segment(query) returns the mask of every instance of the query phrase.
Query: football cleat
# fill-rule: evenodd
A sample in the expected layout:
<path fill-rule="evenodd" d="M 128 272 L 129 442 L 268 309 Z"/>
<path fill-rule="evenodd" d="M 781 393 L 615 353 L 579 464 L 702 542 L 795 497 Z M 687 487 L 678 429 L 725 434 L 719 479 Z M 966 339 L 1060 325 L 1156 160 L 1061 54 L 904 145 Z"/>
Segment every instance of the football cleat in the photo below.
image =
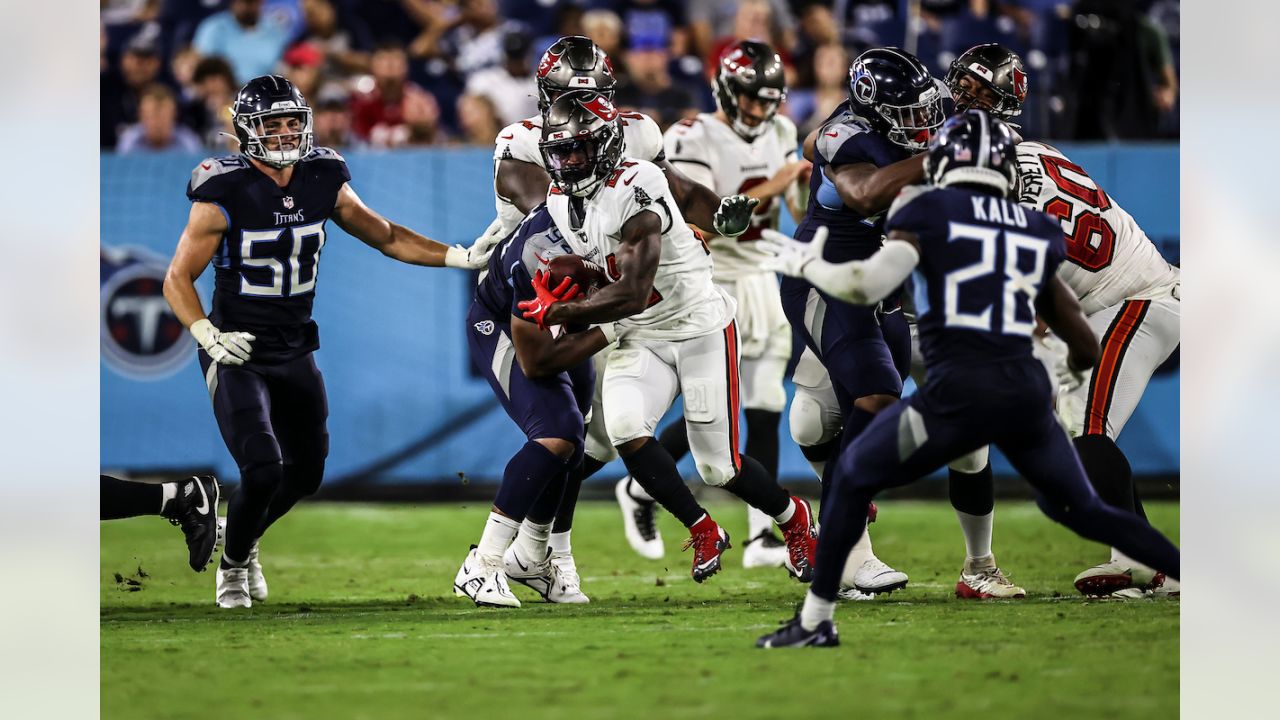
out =
<path fill-rule="evenodd" d="M 218 537 L 217 514 L 220 497 L 220 488 L 214 476 L 194 476 L 177 483 L 177 494 L 169 503 L 163 516 L 173 525 L 180 526 L 184 534 L 189 553 L 189 564 L 194 571 L 203 572 L 212 559 Z"/>
<path fill-rule="evenodd" d="M 743 551 L 743 568 L 781 567 L 785 565 L 788 550 L 786 544 L 770 529 L 766 529 L 748 542 Z"/>
<path fill-rule="evenodd" d="M 248 561 L 248 569 L 249 573 L 248 582 L 249 592 L 254 601 L 265 601 L 268 596 L 268 588 L 259 558 L 259 541 L 254 542 L 251 548 Z"/>
<path fill-rule="evenodd" d="M 967 559 L 955 588 L 955 597 L 965 599 L 1003 599 L 1026 598 L 1026 591 L 1009 580 L 996 565 L 993 554 L 980 559 Z"/>
<path fill-rule="evenodd" d="M 854 588 L 864 593 L 874 595 L 882 593 L 887 593 L 904 588 L 908 582 L 908 577 L 905 573 L 898 571 L 873 556 L 861 565 L 853 574 L 852 583 Z"/>
<path fill-rule="evenodd" d="M 721 557 L 724 551 L 731 547 L 729 534 L 707 515 L 690 529 L 690 537 L 683 543 L 682 550 L 694 549 L 691 574 L 694 581 L 700 583 L 719 572 L 721 568 Z"/>
<path fill-rule="evenodd" d="M 1132 587 L 1114 592 L 1108 597 L 1116 599 L 1145 599 L 1165 597 L 1180 598 L 1180 583 L 1176 580 L 1169 578 L 1164 574 L 1157 572 L 1150 584 L 1144 587 Z"/>
<path fill-rule="evenodd" d="M 871 594 L 865 593 L 859 590 L 855 587 L 850 586 L 848 587 L 842 587 L 837 594 L 837 599 L 843 601 L 865 601 L 874 600 L 876 596 Z"/>
<path fill-rule="evenodd" d="M 625 536 L 632 549 L 642 557 L 652 560 L 662 559 L 664 553 L 664 546 L 655 522 L 656 503 L 637 501 L 627 491 L 627 486 L 630 481 L 630 477 L 623 477 L 615 486 L 615 496 L 623 515 Z"/>
<path fill-rule="evenodd" d="M 800 621 L 800 615 L 798 611 L 793 618 L 782 625 L 779 630 L 761 637 L 757 640 L 756 648 L 822 647 L 835 647 L 839 645 L 838 633 L 832 620 L 824 620 L 813 630 L 805 630 Z"/>
<path fill-rule="evenodd" d="M 218 607 L 225 608 L 248 608 L 252 606 L 252 600 L 249 592 L 247 567 L 220 567 L 217 571 L 215 600 Z"/>
<path fill-rule="evenodd" d="M 471 599 L 477 606 L 490 607 L 520 607 L 521 603 L 511 591 L 501 565 L 501 561 L 495 562 L 480 555 L 474 544 L 455 577 L 454 584 L 455 595 Z"/>
<path fill-rule="evenodd" d="M 1129 588 L 1144 589 L 1154 581 L 1156 572 L 1137 564 L 1122 563 L 1112 560 L 1087 569 L 1076 576 L 1073 584 L 1080 593 L 1092 597 L 1104 597 Z"/>
<path fill-rule="evenodd" d="M 793 517 L 787 522 L 779 526 L 783 533 L 787 549 L 787 556 L 783 564 L 790 574 L 801 582 L 807 583 L 812 581 L 813 570 L 816 560 L 816 555 L 818 531 L 815 525 L 811 508 L 807 501 L 796 496 L 791 496 L 796 508 Z"/>
<path fill-rule="evenodd" d="M 581 583 L 572 554 L 567 552 L 559 553 L 553 551 L 550 557 L 550 562 L 556 573 L 556 579 L 548 601 L 557 603 L 580 604 L 590 603 L 590 599 L 581 590 Z"/>

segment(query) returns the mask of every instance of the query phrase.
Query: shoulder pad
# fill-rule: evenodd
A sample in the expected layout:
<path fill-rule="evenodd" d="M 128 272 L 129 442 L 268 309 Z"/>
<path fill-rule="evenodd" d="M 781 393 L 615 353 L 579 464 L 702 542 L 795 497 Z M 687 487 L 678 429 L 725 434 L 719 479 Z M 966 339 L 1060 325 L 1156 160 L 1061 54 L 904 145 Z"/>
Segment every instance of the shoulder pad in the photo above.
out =
<path fill-rule="evenodd" d="M 901 190 L 892 203 L 886 216 L 886 223 L 892 220 L 897 213 L 914 201 L 938 188 L 926 185 L 908 185 Z"/>
<path fill-rule="evenodd" d="M 345 159 L 334 149 L 326 147 L 314 147 L 302 160 L 302 162 L 321 160 L 333 160 L 345 163 Z"/>
<path fill-rule="evenodd" d="M 203 188 L 202 195 L 210 194 L 212 187 L 209 183 L 215 179 L 250 167 L 248 161 L 241 155 L 232 155 L 228 156 L 206 158 L 193 169 L 188 193 L 195 193 Z"/>
<path fill-rule="evenodd" d="M 869 128 L 854 116 L 846 114 L 821 127 L 815 145 L 815 150 L 822 158 L 829 160 L 835 157 L 842 146 L 852 138 L 867 132 Z"/>

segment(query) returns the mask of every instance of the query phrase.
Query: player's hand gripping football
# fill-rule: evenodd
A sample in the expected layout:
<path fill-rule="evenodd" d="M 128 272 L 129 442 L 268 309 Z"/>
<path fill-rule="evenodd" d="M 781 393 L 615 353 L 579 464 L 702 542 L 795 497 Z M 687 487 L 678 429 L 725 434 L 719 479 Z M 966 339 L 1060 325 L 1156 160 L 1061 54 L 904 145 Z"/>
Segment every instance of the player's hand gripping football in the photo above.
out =
<path fill-rule="evenodd" d="M 782 233 L 771 229 L 765 229 L 762 233 L 762 239 L 757 246 L 771 255 L 761 262 L 762 269 L 779 273 L 787 276 L 801 278 L 805 267 L 814 260 L 821 261 L 828 232 L 827 226 L 820 226 L 809 243 L 801 243 Z"/>
<path fill-rule="evenodd" d="M 546 329 L 545 317 L 551 306 L 558 302 L 562 302 L 574 299 L 580 294 L 580 290 L 570 277 L 565 277 L 557 287 L 553 289 L 549 286 L 551 277 L 550 273 L 537 270 L 533 279 L 532 287 L 536 295 L 536 299 L 523 301 L 517 304 L 518 308 L 523 311 L 523 318 L 537 323 L 540 329 Z"/>
<path fill-rule="evenodd" d="M 759 204 L 759 200 L 739 194 L 723 198 L 716 212 L 713 216 L 713 228 L 716 233 L 724 237 L 736 237 L 746 231 L 749 227 L 753 210 Z"/>
<path fill-rule="evenodd" d="M 189 331 L 212 360 L 220 364 L 231 365 L 241 365 L 251 359 L 252 343 L 256 338 L 253 334 L 238 331 L 222 332 L 205 317 L 191 324 Z"/>

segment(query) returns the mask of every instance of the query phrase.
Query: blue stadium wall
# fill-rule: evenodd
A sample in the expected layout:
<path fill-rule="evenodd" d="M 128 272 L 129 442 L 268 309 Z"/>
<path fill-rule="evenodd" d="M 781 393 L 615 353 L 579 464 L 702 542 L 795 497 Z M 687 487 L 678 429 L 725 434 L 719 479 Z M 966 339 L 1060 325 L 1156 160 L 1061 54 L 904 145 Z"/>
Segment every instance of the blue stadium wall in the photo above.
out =
<path fill-rule="evenodd" d="M 330 224 L 323 254 L 315 310 L 322 342 L 317 358 L 329 390 L 331 446 L 326 483 L 352 486 L 489 481 L 499 478 L 506 460 L 523 441 L 501 410 L 484 381 L 471 372 L 463 330 L 472 277 L 461 271 L 412 267 L 391 261 Z M 111 156 L 101 158 L 101 240 L 103 248 L 103 360 L 101 370 L 101 466 L 140 472 L 210 467 L 232 482 L 238 477 L 216 427 L 192 343 L 176 335 L 171 323 L 149 330 L 144 349 L 134 336 L 131 353 L 120 353 L 118 339 L 136 335 L 138 314 L 116 312 L 122 268 L 146 268 L 140 275 L 155 278 L 171 255 L 190 208 L 183 190 L 199 155 Z M 426 150 L 348 154 L 355 189 L 369 205 L 386 216 L 447 243 L 467 243 L 485 228 L 493 216 L 490 154 L 484 150 Z M 1176 145 L 1063 145 L 1063 149 L 1133 215 L 1174 263 L 1179 259 L 1179 157 Z M 1120 441 L 1139 475 L 1174 476 L 1179 468 L 1179 378 L 1176 368 L 1156 376 Z M 793 443 L 783 442 L 781 476 L 808 479 L 811 472 Z M 128 292 L 155 295 L 155 283 L 133 283 Z M 212 290 L 211 271 L 196 283 L 207 300 Z M 996 473 L 1012 473 L 1003 458 L 996 458 Z M 166 342 L 177 344 L 159 358 L 155 349 Z M 620 476 L 620 462 L 600 476 Z"/>

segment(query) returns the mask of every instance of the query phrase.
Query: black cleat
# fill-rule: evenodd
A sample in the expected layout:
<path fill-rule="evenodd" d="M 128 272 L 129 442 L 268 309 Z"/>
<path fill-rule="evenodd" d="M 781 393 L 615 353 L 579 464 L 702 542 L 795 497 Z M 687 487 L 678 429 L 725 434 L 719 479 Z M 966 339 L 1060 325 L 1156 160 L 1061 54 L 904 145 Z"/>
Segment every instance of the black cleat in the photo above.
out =
<path fill-rule="evenodd" d="M 186 480 L 177 481 L 177 494 L 163 514 L 173 525 L 182 527 L 189 552 L 189 565 L 197 572 L 203 572 L 212 559 L 218 533 L 217 511 L 220 498 L 220 488 L 214 476 L 194 476 Z"/>
<path fill-rule="evenodd" d="M 798 611 L 793 618 L 782 625 L 779 630 L 761 637 L 757 640 L 756 647 L 761 648 L 822 647 L 835 647 L 839 645 L 838 634 L 833 622 L 829 620 L 822 621 L 815 630 L 810 631 L 803 628 L 800 621 L 800 615 Z"/>

